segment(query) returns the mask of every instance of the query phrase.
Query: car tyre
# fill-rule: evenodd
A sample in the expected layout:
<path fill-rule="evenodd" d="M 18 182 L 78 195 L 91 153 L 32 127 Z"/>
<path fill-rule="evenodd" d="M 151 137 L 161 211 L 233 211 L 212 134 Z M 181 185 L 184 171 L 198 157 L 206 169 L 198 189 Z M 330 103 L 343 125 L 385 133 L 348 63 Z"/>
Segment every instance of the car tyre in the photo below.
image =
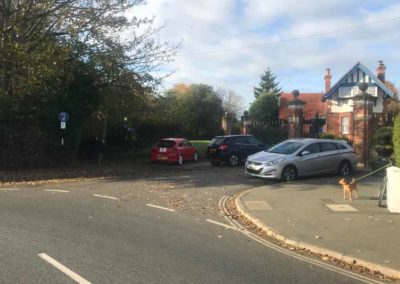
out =
<path fill-rule="evenodd" d="M 239 165 L 239 161 L 240 161 L 238 156 L 234 154 L 230 155 L 232 156 L 229 156 L 228 162 L 230 166 L 235 167 Z"/>
<path fill-rule="evenodd" d="M 348 176 L 351 172 L 352 169 L 351 166 L 350 162 L 346 161 L 344 161 L 340 163 L 339 167 L 338 172 L 340 176 Z"/>
<path fill-rule="evenodd" d="M 181 155 L 179 155 L 177 160 L 177 164 L 180 165 L 184 164 L 183 163 L 183 156 Z"/>
<path fill-rule="evenodd" d="M 297 178 L 297 170 L 294 166 L 290 165 L 288 165 L 282 170 L 281 179 L 281 180 L 286 182 L 293 181 Z"/>
<path fill-rule="evenodd" d="M 198 154 L 196 151 L 193 156 L 193 161 L 197 162 L 198 160 Z"/>

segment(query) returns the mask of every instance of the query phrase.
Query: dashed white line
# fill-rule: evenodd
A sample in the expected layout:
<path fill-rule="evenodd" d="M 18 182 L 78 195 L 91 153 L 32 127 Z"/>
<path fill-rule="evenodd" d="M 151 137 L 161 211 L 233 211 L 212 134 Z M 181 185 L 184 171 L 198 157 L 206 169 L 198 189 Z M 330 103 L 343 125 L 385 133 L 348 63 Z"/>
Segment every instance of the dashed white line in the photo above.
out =
<path fill-rule="evenodd" d="M 74 280 L 78 283 L 83 284 L 90 284 L 92 283 L 88 281 L 79 275 L 62 264 L 60 263 L 56 260 L 44 253 L 40 253 L 42 254 L 38 254 L 38 256 L 47 262 L 52 265 L 65 274 Z"/>
<path fill-rule="evenodd" d="M 0 191 L 17 191 L 21 189 L 18 188 L 0 188 Z"/>
<path fill-rule="evenodd" d="M 98 197 L 109 199 L 115 200 L 119 200 L 119 198 L 111 196 L 105 195 L 93 194 L 93 196 Z"/>
<path fill-rule="evenodd" d="M 234 227 L 220 222 L 209 219 L 206 219 L 206 223 L 207 222 L 217 225 L 221 226 L 227 229 L 237 230 L 238 229 Z"/>
<path fill-rule="evenodd" d="M 63 190 L 56 190 L 50 189 L 46 189 L 43 191 L 50 192 L 57 192 L 64 193 L 68 193 L 71 191 Z"/>
<path fill-rule="evenodd" d="M 176 211 L 176 210 L 164 207 L 151 204 L 146 204 L 146 206 L 152 207 L 168 211 L 172 212 Z"/>

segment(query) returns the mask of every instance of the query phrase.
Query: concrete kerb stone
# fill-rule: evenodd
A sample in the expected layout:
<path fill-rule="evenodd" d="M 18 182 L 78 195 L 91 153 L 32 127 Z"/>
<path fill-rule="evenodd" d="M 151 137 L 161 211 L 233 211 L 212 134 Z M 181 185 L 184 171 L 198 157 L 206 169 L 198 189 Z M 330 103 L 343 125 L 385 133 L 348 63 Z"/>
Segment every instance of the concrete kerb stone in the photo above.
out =
<path fill-rule="evenodd" d="M 323 248 L 306 243 L 302 242 L 300 242 L 299 241 L 298 246 L 300 249 L 305 249 L 315 253 L 322 254 L 320 255 L 332 257 L 341 261 L 343 260 L 344 254 L 331 250 Z"/>
<path fill-rule="evenodd" d="M 253 223 L 259 229 L 265 232 L 269 236 L 275 238 L 280 241 L 286 244 L 294 247 L 298 249 L 304 249 L 309 251 L 313 253 L 334 258 L 349 264 L 356 264 L 364 267 L 372 271 L 376 271 L 381 273 L 389 277 L 400 279 L 400 271 L 383 266 L 360 259 L 346 254 L 312 245 L 310 244 L 289 239 L 282 235 L 276 232 L 261 221 L 257 218 L 253 217 L 245 211 L 241 202 L 242 197 L 247 194 L 254 189 L 250 189 L 243 192 L 237 195 L 234 200 L 236 208 L 243 217 Z"/>

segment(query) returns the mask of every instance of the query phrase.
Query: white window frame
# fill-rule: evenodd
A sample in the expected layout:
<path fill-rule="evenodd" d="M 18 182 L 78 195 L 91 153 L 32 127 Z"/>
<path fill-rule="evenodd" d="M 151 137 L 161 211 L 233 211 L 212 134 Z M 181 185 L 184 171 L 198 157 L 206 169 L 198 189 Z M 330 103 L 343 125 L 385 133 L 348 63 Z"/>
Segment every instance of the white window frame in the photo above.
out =
<path fill-rule="evenodd" d="M 341 119 L 341 134 L 344 135 L 348 135 L 350 132 L 350 120 L 348 116 L 342 116 Z"/>

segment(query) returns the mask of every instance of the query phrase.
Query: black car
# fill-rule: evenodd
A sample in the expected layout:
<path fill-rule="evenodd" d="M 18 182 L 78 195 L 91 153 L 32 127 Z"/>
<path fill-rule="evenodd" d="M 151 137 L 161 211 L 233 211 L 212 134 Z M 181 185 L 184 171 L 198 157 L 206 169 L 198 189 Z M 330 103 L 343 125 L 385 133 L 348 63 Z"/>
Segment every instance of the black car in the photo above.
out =
<path fill-rule="evenodd" d="M 212 165 L 218 165 L 222 163 L 227 163 L 232 166 L 236 166 L 242 161 L 246 160 L 247 157 L 255 153 L 266 149 L 267 145 L 254 137 L 250 135 L 229 135 L 227 136 L 218 136 L 213 139 L 209 144 L 207 150 L 206 156 L 210 161 Z"/>

